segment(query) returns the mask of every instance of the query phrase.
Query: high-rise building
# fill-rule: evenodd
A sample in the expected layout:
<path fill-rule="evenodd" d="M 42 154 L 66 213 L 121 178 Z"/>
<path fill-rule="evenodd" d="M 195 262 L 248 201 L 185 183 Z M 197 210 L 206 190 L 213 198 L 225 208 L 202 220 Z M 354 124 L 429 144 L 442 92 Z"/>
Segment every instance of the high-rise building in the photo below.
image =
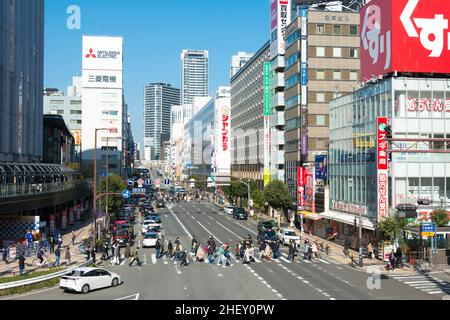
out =
<path fill-rule="evenodd" d="M 286 35 L 285 90 L 284 94 L 285 106 L 284 120 L 285 124 L 285 174 L 286 180 L 291 186 L 291 192 L 293 199 L 297 199 L 297 169 L 302 166 L 309 166 L 306 170 L 307 177 L 312 175 L 316 155 L 327 153 L 329 148 L 329 101 L 351 91 L 357 86 L 360 78 L 359 40 L 359 27 L 360 19 L 358 13 L 351 12 L 320 10 L 309 8 L 304 8 L 287 28 Z M 306 203 L 305 208 L 309 211 L 314 211 L 310 203 Z M 306 30 L 302 30 L 302 25 L 307 26 Z M 302 59 L 306 59 L 307 63 L 302 63 Z"/>
<path fill-rule="evenodd" d="M 101 168 L 101 160 L 106 158 L 106 152 L 108 152 L 108 167 L 109 173 L 123 174 L 124 164 L 125 143 L 126 135 L 124 126 L 124 120 L 127 116 L 123 93 L 122 71 L 123 59 L 123 37 L 91 36 L 83 36 L 83 49 L 82 53 L 83 71 L 82 126 L 82 152 L 83 162 L 93 162 L 95 142 L 97 140 L 97 168 Z M 99 175 L 103 170 L 97 170 Z M 97 129 L 101 129 L 96 133 Z"/>
<path fill-rule="evenodd" d="M 171 128 L 171 110 L 172 106 L 180 105 L 180 89 L 172 87 L 172 85 L 163 83 L 152 83 L 144 87 L 144 152 L 145 160 L 161 160 L 161 144 L 170 140 Z"/>
<path fill-rule="evenodd" d="M 231 78 L 231 88 L 230 92 L 231 96 L 231 173 L 232 177 L 243 180 L 250 179 L 257 181 L 259 188 L 263 188 L 264 178 L 264 137 L 263 133 L 264 121 L 264 64 L 269 60 L 270 50 L 270 42 L 266 42 L 258 51 L 238 72 L 235 76 Z"/>
<path fill-rule="evenodd" d="M 192 104 L 195 97 L 208 97 L 208 78 L 209 54 L 207 50 L 183 50 L 181 54 L 181 104 Z"/>
<path fill-rule="evenodd" d="M 0 161 L 29 162 L 38 162 L 42 160 L 43 152 L 43 109 L 42 105 L 44 53 L 44 0 L 34 1 L 0 1 Z"/>
<path fill-rule="evenodd" d="M 230 74 L 230 78 L 232 78 L 247 62 L 251 59 L 254 54 L 252 53 L 242 52 L 238 52 L 237 55 L 233 55 L 232 58 L 231 63 Z"/>

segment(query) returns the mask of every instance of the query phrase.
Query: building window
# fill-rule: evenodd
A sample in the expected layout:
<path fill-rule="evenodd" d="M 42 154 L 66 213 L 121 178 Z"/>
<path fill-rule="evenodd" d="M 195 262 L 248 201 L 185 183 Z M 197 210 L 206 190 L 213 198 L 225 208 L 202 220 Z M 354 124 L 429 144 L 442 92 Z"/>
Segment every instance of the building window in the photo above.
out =
<path fill-rule="evenodd" d="M 358 79 L 358 75 L 357 71 L 350 71 L 350 80 L 352 80 L 357 81 Z"/>
<path fill-rule="evenodd" d="M 350 35 L 358 35 L 358 26 L 354 25 L 351 25 L 350 28 Z"/>
<path fill-rule="evenodd" d="M 316 75 L 316 79 L 322 80 L 325 79 L 325 70 L 323 69 L 317 69 Z"/>
<path fill-rule="evenodd" d="M 287 131 L 295 129 L 300 128 L 301 124 L 301 121 L 299 117 L 297 118 L 291 119 L 286 121 L 285 131 L 286 130 Z"/>
<path fill-rule="evenodd" d="M 59 115 L 63 115 L 64 114 L 64 110 L 57 110 L 57 114 Z"/>
<path fill-rule="evenodd" d="M 286 89 L 290 88 L 291 87 L 292 87 L 298 83 L 299 79 L 299 78 L 298 74 L 296 74 L 286 80 Z"/>
<path fill-rule="evenodd" d="M 55 105 L 64 105 L 64 100 L 50 100 L 50 104 Z"/>
<path fill-rule="evenodd" d="M 333 73 L 333 80 L 341 80 L 341 71 L 338 71 L 334 70 Z"/>
<path fill-rule="evenodd" d="M 325 93 L 316 93 L 316 102 L 325 102 Z"/>
<path fill-rule="evenodd" d="M 341 26 L 339 25 L 334 25 L 333 28 L 333 34 L 336 35 L 341 35 Z"/>
<path fill-rule="evenodd" d="M 286 48 L 293 44 L 294 42 L 300 38 L 300 31 L 298 30 L 294 32 L 294 33 L 287 37 L 285 45 Z"/>
<path fill-rule="evenodd" d="M 340 57 L 342 56 L 342 52 L 341 48 L 333 48 L 333 57 Z"/>
<path fill-rule="evenodd" d="M 350 57 L 353 58 L 358 58 L 358 49 L 356 48 L 350 48 Z"/>
<path fill-rule="evenodd" d="M 72 110 L 71 109 L 70 114 L 75 115 L 81 115 L 82 113 L 82 111 L 80 110 Z"/>
<path fill-rule="evenodd" d="M 323 47 L 316 47 L 316 56 L 319 57 L 325 57 L 325 48 Z"/>
<path fill-rule="evenodd" d="M 324 34 L 324 25 L 322 24 L 318 24 L 316 28 L 317 35 L 318 34 Z"/>
<path fill-rule="evenodd" d="M 316 115 L 316 126 L 325 126 L 326 118 L 325 120 L 325 115 Z"/>
<path fill-rule="evenodd" d="M 286 109 L 290 109 L 297 106 L 300 102 L 300 96 L 298 95 L 295 96 L 290 98 L 285 101 L 285 103 Z"/>
<path fill-rule="evenodd" d="M 287 58 L 286 63 L 286 69 L 290 68 L 293 65 L 298 61 L 300 57 L 300 52 L 299 54 L 298 52 L 294 54 Z"/>

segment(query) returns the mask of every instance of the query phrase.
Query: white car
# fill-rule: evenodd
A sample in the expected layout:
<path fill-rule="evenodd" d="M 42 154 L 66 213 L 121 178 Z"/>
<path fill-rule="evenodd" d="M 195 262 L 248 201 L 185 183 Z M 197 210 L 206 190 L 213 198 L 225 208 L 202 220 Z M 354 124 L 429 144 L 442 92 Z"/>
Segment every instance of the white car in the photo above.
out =
<path fill-rule="evenodd" d="M 233 213 L 234 206 L 227 206 L 224 208 L 224 212 L 229 215 L 232 215 Z"/>
<path fill-rule="evenodd" d="M 298 246 L 300 243 L 300 237 L 291 229 L 285 228 L 281 228 L 279 232 L 278 233 L 278 237 L 283 245 L 285 245 L 289 244 L 291 240 L 295 241 L 295 242 Z"/>
<path fill-rule="evenodd" d="M 157 233 L 153 232 L 148 232 L 144 234 L 143 245 L 144 249 L 146 247 L 155 247 L 156 243 L 158 239 L 159 238 Z"/>
<path fill-rule="evenodd" d="M 99 289 L 107 287 L 115 287 L 121 283 L 121 279 L 120 275 L 116 274 L 104 269 L 98 268 L 93 268 L 83 267 L 74 270 L 67 274 L 61 277 L 59 287 L 65 291 L 71 291 L 80 292 L 86 294 L 93 290 Z"/>
<path fill-rule="evenodd" d="M 142 234 L 145 234 L 147 232 L 148 228 L 155 227 L 161 227 L 162 225 L 161 223 L 157 223 L 153 220 L 144 220 L 144 221 L 142 225 Z"/>

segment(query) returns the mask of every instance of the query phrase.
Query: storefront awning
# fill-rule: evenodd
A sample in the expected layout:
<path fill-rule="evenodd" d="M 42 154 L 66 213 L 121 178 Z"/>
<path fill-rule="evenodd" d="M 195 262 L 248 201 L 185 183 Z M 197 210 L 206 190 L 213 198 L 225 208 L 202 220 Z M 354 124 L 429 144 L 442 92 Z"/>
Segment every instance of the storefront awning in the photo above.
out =
<path fill-rule="evenodd" d="M 312 220 L 320 220 L 324 218 L 320 214 L 314 213 L 307 211 L 297 211 L 297 215 L 299 215 L 303 214 L 303 217 Z"/>
<path fill-rule="evenodd" d="M 359 217 L 356 215 L 351 214 L 342 212 L 334 211 L 328 211 L 320 214 L 323 218 L 329 219 L 337 221 L 351 225 L 354 225 L 354 220 L 356 216 L 357 219 L 357 223 L 359 227 Z M 375 230 L 375 228 L 372 221 L 365 217 L 363 217 L 363 228 L 366 229 L 371 230 Z"/>

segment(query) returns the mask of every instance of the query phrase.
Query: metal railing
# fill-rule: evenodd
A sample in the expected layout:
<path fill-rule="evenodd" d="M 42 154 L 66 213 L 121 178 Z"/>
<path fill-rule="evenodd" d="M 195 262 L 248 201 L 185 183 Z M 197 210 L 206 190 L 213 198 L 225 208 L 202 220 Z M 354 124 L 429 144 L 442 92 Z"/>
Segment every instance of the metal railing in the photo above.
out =
<path fill-rule="evenodd" d="M 89 265 L 92 261 L 92 259 L 90 260 L 74 266 L 65 270 L 50 274 L 39 277 L 32 278 L 23 280 L 1 284 L 0 285 L 0 290 L 8 289 L 18 287 L 29 285 L 49 280 L 62 276 L 70 272 L 71 271 L 84 266 Z"/>
<path fill-rule="evenodd" d="M 32 195 L 39 195 L 59 192 L 69 190 L 74 188 L 86 182 L 78 180 L 71 180 L 73 181 L 57 182 L 48 183 L 32 184 L 25 184 L 21 185 L 13 184 L 0 184 L 0 198 L 7 198 L 19 196 Z"/>

